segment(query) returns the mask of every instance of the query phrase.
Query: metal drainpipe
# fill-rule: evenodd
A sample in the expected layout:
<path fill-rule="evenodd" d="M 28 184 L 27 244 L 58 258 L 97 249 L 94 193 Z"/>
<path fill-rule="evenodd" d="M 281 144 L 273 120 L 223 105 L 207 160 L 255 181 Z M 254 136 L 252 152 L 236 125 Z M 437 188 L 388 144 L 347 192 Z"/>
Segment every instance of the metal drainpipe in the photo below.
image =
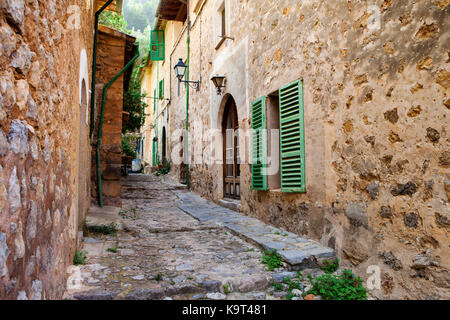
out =
<path fill-rule="evenodd" d="M 95 96 L 96 74 L 97 49 L 98 32 L 99 18 L 100 14 L 111 4 L 113 0 L 108 0 L 95 14 L 95 24 L 94 41 L 93 56 L 92 71 L 91 88 L 90 111 L 90 132 L 89 137 L 92 138 L 92 134 L 94 129 L 94 116 Z"/>
<path fill-rule="evenodd" d="M 187 64 L 186 73 L 186 80 L 188 81 L 186 84 L 186 185 L 187 189 L 190 189 L 190 185 L 189 164 L 189 146 L 188 142 L 189 136 L 189 113 L 188 115 L 189 109 L 189 67 L 190 61 L 189 63 L 190 51 L 190 14 L 189 1 L 187 1 L 187 59 L 186 66 Z"/>
<path fill-rule="evenodd" d="M 106 99 L 108 89 L 127 69 L 132 66 L 136 59 L 139 58 L 139 47 L 138 43 L 134 43 L 134 48 L 135 52 L 137 52 L 135 57 L 127 63 L 127 64 L 103 89 L 102 104 L 99 124 L 97 144 L 97 167 L 98 189 L 99 203 L 100 207 L 103 207 L 102 188 L 101 176 L 100 157 L 100 151 L 102 135 L 102 129 L 104 114 Z"/>
<path fill-rule="evenodd" d="M 156 88 L 158 89 L 157 92 L 157 99 L 155 99 L 156 105 L 155 123 L 156 133 L 155 135 L 157 139 L 156 148 L 156 164 L 159 165 L 159 133 L 158 128 L 159 108 L 160 99 L 159 92 L 159 61 L 156 61 L 157 69 L 157 75 Z"/>

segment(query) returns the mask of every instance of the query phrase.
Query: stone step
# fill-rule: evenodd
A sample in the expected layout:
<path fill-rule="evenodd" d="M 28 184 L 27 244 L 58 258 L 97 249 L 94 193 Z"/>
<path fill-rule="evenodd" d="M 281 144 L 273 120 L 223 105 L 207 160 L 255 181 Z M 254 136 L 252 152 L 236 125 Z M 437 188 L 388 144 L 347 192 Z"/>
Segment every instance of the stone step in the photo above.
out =
<path fill-rule="evenodd" d="M 248 241 L 253 243 L 264 249 L 268 249 L 272 250 L 276 249 L 291 270 L 300 270 L 320 267 L 325 259 L 331 260 L 335 258 L 336 254 L 334 250 L 324 246 L 317 242 L 310 239 L 300 237 L 293 233 L 267 225 L 257 219 L 242 215 L 232 210 L 222 207 L 191 193 L 186 193 L 174 191 L 180 200 L 178 208 L 195 218 L 203 222 L 211 222 L 228 229 L 232 232 Z"/>
<path fill-rule="evenodd" d="M 224 200 L 220 200 L 218 204 L 223 207 L 234 211 L 239 212 L 241 211 L 241 205 L 240 201 L 235 200 L 223 199 Z"/>

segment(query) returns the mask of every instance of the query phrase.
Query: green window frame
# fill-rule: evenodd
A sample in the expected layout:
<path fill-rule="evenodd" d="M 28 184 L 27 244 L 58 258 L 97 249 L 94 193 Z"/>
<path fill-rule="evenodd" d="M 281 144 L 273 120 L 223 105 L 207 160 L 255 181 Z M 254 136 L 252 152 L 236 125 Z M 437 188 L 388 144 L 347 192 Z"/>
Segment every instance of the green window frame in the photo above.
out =
<path fill-rule="evenodd" d="M 306 192 L 305 173 L 305 146 L 304 123 L 304 111 L 303 84 L 303 80 L 297 80 L 279 89 L 279 103 L 280 125 L 280 153 L 281 175 L 281 186 L 282 192 Z"/>
<path fill-rule="evenodd" d="M 151 61 L 163 61 L 165 58 L 165 40 L 164 31 L 162 30 L 152 30 L 151 32 L 150 47 L 150 57 Z"/>
<path fill-rule="evenodd" d="M 267 190 L 267 176 L 266 172 L 267 168 L 267 143 L 266 120 L 266 96 L 263 96 L 252 102 L 251 110 L 252 146 L 252 190 Z"/>

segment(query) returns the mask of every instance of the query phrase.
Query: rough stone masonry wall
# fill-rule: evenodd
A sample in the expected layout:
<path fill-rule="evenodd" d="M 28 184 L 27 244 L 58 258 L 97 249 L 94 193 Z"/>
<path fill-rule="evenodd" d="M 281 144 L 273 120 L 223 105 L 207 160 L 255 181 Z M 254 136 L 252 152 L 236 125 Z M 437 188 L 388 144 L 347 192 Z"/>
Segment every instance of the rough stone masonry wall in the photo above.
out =
<path fill-rule="evenodd" d="M 66 267 L 71 264 L 77 241 L 78 213 L 77 187 L 80 110 L 79 98 L 80 52 L 85 49 L 89 58 L 92 41 L 93 12 L 89 1 L 79 0 L 38 1 L 34 0 L 1 0 L 0 5 L 0 234 L 0 299 L 45 299 L 60 298 L 65 287 Z M 89 164 L 83 163 L 83 168 L 88 168 Z"/>
<path fill-rule="evenodd" d="M 227 82 L 226 92 L 232 91 L 233 82 L 243 87 L 248 84 L 248 101 L 270 94 L 290 82 L 302 77 L 304 82 L 307 192 L 303 194 L 286 194 L 275 191 L 248 191 L 251 180 L 249 165 L 241 165 L 242 203 L 244 212 L 272 224 L 317 240 L 337 250 L 343 266 L 350 267 L 364 279 L 368 279 L 367 267 L 374 265 L 380 267 L 381 289 L 371 291 L 372 295 L 381 298 L 450 298 L 450 278 L 449 223 L 450 159 L 448 126 L 450 77 L 449 0 L 406 1 L 377 0 L 365 1 L 296 1 L 292 0 L 266 1 L 251 0 L 245 3 L 230 0 L 229 33 L 235 40 L 226 40 L 225 46 L 230 52 L 246 41 L 248 54 L 225 60 L 225 69 L 241 59 L 247 59 L 248 79 L 242 74 Z M 215 10 L 213 1 L 207 3 L 202 13 L 202 32 L 197 22 L 191 33 L 191 80 L 203 79 L 200 93 L 191 93 L 190 136 L 194 134 L 193 122 L 200 121 L 206 129 L 217 125 L 211 122 L 210 113 L 220 102 L 212 91 L 209 79 L 216 67 L 214 63 L 222 49 L 216 51 L 213 30 Z M 201 164 L 191 166 L 191 185 L 194 191 L 215 200 L 220 199 L 217 166 Z M 183 127 L 184 89 L 178 98 L 174 84 L 172 90 L 171 134 Z M 237 104 L 240 128 L 248 128 L 251 119 L 245 117 L 244 105 Z M 173 56 L 185 57 L 185 37 Z M 209 153 L 204 143 L 204 154 Z"/>
<path fill-rule="evenodd" d="M 120 181 L 121 177 L 122 145 L 121 147 L 122 127 L 123 95 L 124 79 L 122 74 L 108 89 L 105 107 L 103 125 L 103 130 L 100 153 L 102 178 L 102 192 L 104 199 L 104 204 L 121 207 L 121 186 Z M 93 137 L 93 141 L 97 141 L 99 122 L 102 102 L 103 88 L 110 81 L 119 73 L 124 66 L 125 56 L 126 35 L 113 29 L 104 26 L 100 26 L 98 40 L 97 71 L 95 125 Z M 91 192 L 93 198 L 98 199 L 97 168 L 97 161 L 96 148 L 92 148 L 92 185 Z"/>

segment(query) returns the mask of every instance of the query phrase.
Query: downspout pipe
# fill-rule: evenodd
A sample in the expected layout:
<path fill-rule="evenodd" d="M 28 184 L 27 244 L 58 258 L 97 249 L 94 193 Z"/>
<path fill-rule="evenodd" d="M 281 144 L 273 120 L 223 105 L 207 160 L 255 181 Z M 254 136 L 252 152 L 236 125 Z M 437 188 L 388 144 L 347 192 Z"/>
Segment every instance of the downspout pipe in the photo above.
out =
<path fill-rule="evenodd" d="M 96 75 L 97 52 L 98 31 L 99 19 L 100 14 L 114 1 L 112 0 L 108 0 L 95 14 L 95 21 L 94 42 L 93 55 L 92 70 L 91 88 L 90 111 L 90 132 L 89 137 L 92 138 L 92 134 L 94 129 L 94 117 L 95 97 Z"/>
<path fill-rule="evenodd" d="M 135 42 L 134 46 L 134 50 L 136 54 L 133 59 L 129 61 L 125 67 L 109 82 L 105 86 L 103 89 L 102 104 L 99 124 L 97 142 L 97 169 L 98 187 L 99 207 L 103 207 L 102 189 L 101 174 L 100 152 L 102 136 L 102 130 L 104 115 L 107 93 L 109 88 L 127 69 L 133 65 L 135 61 L 139 58 L 139 44 Z"/>
<path fill-rule="evenodd" d="M 186 66 L 187 64 L 186 73 L 186 80 L 188 81 L 186 87 L 186 144 L 186 186 L 189 191 L 190 188 L 190 183 L 189 164 L 190 160 L 189 149 L 189 96 L 189 79 L 190 57 L 190 31 L 191 27 L 189 3 L 191 1 L 187 1 L 187 59 Z"/>

